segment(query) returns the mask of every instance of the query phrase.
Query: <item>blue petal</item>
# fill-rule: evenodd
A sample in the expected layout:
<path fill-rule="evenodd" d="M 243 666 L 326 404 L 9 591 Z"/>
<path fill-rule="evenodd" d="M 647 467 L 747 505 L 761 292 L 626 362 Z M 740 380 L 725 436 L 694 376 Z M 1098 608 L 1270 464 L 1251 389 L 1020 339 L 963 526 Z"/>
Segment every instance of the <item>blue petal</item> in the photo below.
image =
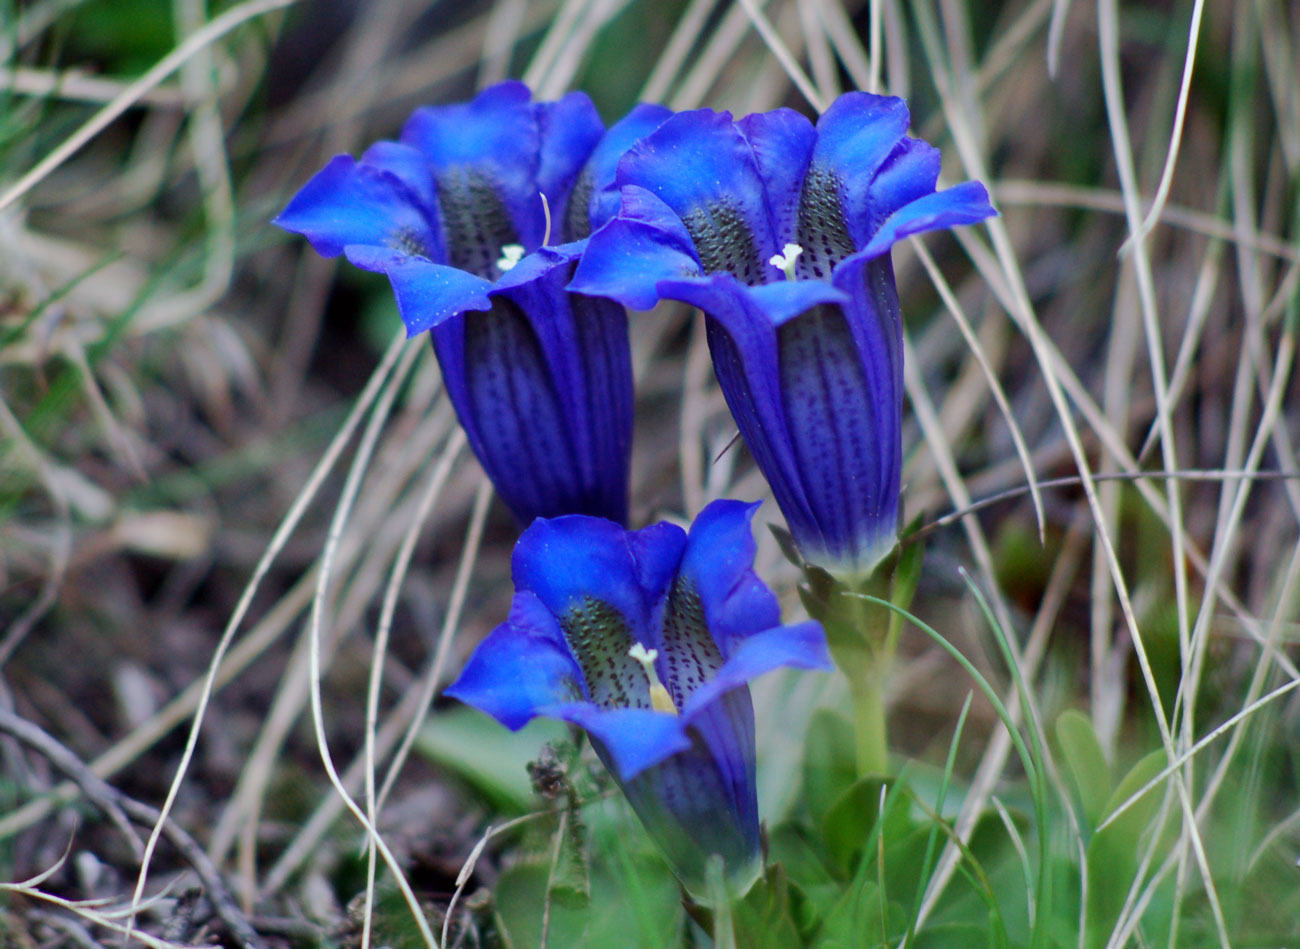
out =
<path fill-rule="evenodd" d="M 569 516 L 538 520 L 525 531 L 516 545 L 512 565 L 515 586 L 533 592 L 559 617 L 584 600 L 595 599 L 618 609 L 637 633 L 644 633 L 650 610 L 664 589 L 643 586 L 643 581 L 653 578 L 664 584 L 670 575 L 664 568 L 670 562 L 675 569 L 686 540 L 686 533 L 673 524 L 661 523 L 630 533 L 614 523 L 594 517 Z"/>
<path fill-rule="evenodd" d="M 354 161 L 349 155 L 339 155 L 334 158 L 297 193 L 274 223 L 283 228 L 304 235 L 324 257 L 339 256 L 347 245 L 370 245 L 438 259 L 442 245 L 435 212 L 420 202 L 419 195 L 433 188 L 429 180 L 409 184 L 388 168 Z"/>
<path fill-rule="evenodd" d="M 535 521 L 516 544 L 513 567 L 516 588 L 532 590 L 559 620 L 574 658 L 582 670 L 591 702 L 602 707 L 650 707 L 648 683 L 644 670 L 628 653 L 635 643 L 654 646 L 650 627 L 652 610 L 664 591 L 643 585 L 647 579 L 668 582 L 673 572 L 664 568 L 669 561 L 675 564 L 685 539 L 681 529 L 669 524 L 658 524 L 630 534 L 609 521 L 580 515 Z"/>
<path fill-rule="evenodd" d="M 433 329 L 433 341 L 447 390 L 471 445 L 504 502 L 521 522 L 585 508 L 589 502 L 576 462 L 575 439 L 544 350 L 529 318 L 507 299 L 496 296 L 489 312 L 464 314 L 437 324 Z"/>
<path fill-rule="evenodd" d="M 604 132 L 604 125 L 589 97 L 583 92 L 571 92 L 557 101 L 536 104 L 541 141 L 535 188 L 546 195 L 552 217 L 551 242 L 556 243 L 570 239 L 572 235 L 562 234 L 561 222 L 565 221 L 567 205 L 575 183 Z"/>
<path fill-rule="evenodd" d="M 361 157 L 361 165 L 390 173 L 399 179 L 414 195 L 417 205 L 426 215 L 432 225 L 428 239 L 435 243 L 424 256 L 436 262 L 446 262 L 436 185 L 426 158 L 418 150 L 399 142 L 381 140 L 368 147 Z"/>
<path fill-rule="evenodd" d="M 651 193 L 640 188 L 628 187 L 622 191 L 623 208 L 619 216 L 592 235 L 569 287 L 571 291 L 612 299 L 636 310 L 650 310 L 661 298 L 656 288 L 660 281 L 700 275 L 701 268 L 688 235 L 672 211 Z"/>
<path fill-rule="evenodd" d="M 498 282 L 492 297 L 511 301 L 529 322 L 547 368 L 558 409 L 569 434 L 571 453 L 567 458 L 537 459 L 519 453 L 520 475 L 529 477 L 527 469 L 567 464 L 569 490 L 556 495 L 548 508 L 531 510 L 532 516 L 583 513 L 604 517 L 622 524 L 626 522 L 633 407 L 631 362 L 625 310 L 609 301 L 566 292 L 580 245 L 562 245 L 561 249 L 546 248 L 525 258 Z"/>
<path fill-rule="evenodd" d="M 788 667 L 818 671 L 830 671 L 833 667 L 822 626 L 814 620 L 802 623 L 776 627 L 748 637 L 738 644 L 733 654 L 713 678 L 695 693 L 681 712 L 681 717 L 689 724 L 727 693 L 743 686 L 760 676 L 777 668 Z"/>
<path fill-rule="evenodd" d="M 509 290 L 544 280 L 558 268 L 576 261 L 581 255 L 582 245 L 578 243 L 561 245 L 557 247 L 547 246 L 524 256 L 512 267 L 501 275 L 493 285 L 493 294 L 499 294 Z"/>
<path fill-rule="evenodd" d="M 871 216 L 878 225 L 900 208 L 934 192 L 941 166 L 941 156 L 938 149 L 919 139 L 904 137 L 897 144 L 875 176 L 870 188 Z"/>
<path fill-rule="evenodd" d="M 657 288 L 662 298 L 679 300 L 697 306 L 730 327 L 735 320 L 737 333 L 745 333 L 751 320 L 759 320 L 775 328 L 818 304 L 847 302 L 847 291 L 830 282 L 818 280 L 792 280 L 752 287 L 741 284 L 728 274 L 705 278 L 661 281 Z"/>
<path fill-rule="evenodd" d="M 699 719 L 688 732 L 689 746 L 621 783 L 626 797 L 684 885 L 698 895 L 706 892 L 705 870 L 712 855 L 722 856 L 726 876 L 737 896 L 745 891 L 756 873 L 759 860 L 759 830 L 755 784 L 752 709 L 747 692 L 736 689 L 712 707 L 718 714 L 720 729 L 701 728 Z M 599 741 L 592 744 L 601 753 Z"/>
<path fill-rule="evenodd" d="M 468 310 L 489 310 L 492 305 L 487 293 L 492 287 L 490 282 L 458 268 L 429 262 L 424 260 L 362 247 L 348 246 L 348 258 L 359 267 L 387 272 L 396 296 L 400 313 L 409 336 L 414 336 Z"/>
<path fill-rule="evenodd" d="M 817 139 L 811 162 L 810 176 L 816 192 L 805 189 L 805 207 L 828 191 L 838 191 L 843 224 L 854 248 L 861 248 L 868 240 L 885 215 L 876 213 L 873 198 L 874 178 L 905 134 L 910 120 L 906 104 L 902 99 L 852 91 L 839 97 L 817 121 Z"/>
<path fill-rule="evenodd" d="M 666 107 L 654 104 L 638 104 L 623 118 L 611 126 L 592 153 L 571 199 L 567 236 L 570 240 L 583 238 L 604 225 L 618 213 L 620 205 L 619 191 L 614 186 L 616 169 L 621 158 L 635 143 L 649 134 L 674 113 Z"/>
<path fill-rule="evenodd" d="M 864 286 L 857 307 L 820 306 L 784 324 L 778 331 L 779 368 L 787 427 L 803 478 L 804 491 L 819 528 L 815 534 L 803 537 L 792 524 L 792 530 L 807 559 L 828 567 L 827 559 L 850 562 L 893 537 L 896 528 L 901 460 L 901 355 L 897 335 L 902 332 L 891 279 L 873 295 Z M 886 296 L 893 304 L 882 305 Z"/>
<path fill-rule="evenodd" d="M 616 181 L 619 186 L 635 185 L 654 192 L 681 220 L 692 239 L 698 257 L 707 273 L 729 272 L 748 284 L 760 284 L 773 279 L 767 260 L 781 249 L 764 194 L 764 184 L 753 149 L 727 113 L 702 110 L 673 115 L 627 153 L 619 165 Z"/>
<path fill-rule="evenodd" d="M 546 222 L 536 184 L 542 137 L 528 88 L 520 82 L 504 82 L 486 89 L 470 102 L 416 109 L 403 128 L 401 140 L 417 149 L 427 158 L 438 187 L 451 262 L 484 275 L 494 265 L 503 244 L 520 243 L 530 250 L 540 246 Z"/>
<path fill-rule="evenodd" d="M 826 163 L 835 169 L 870 179 L 892 152 L 896 144 L 905 134 L 911 121 L 906 102 L 902 98 L 855 91 L 840 95 L 818 119 L 816 126 L 817 138 L 813 160 Z"/>
<path fill-rule="evenodd" d="M 736 124 L 752 148 L 764 188 L 777 237 L 781 241 L 793 240 L 797 232 L 799 203 L 804 179 L 811 157 L 816 137 L 813 125 L 802 115 L 792 110 L 782 108 L 770 112 L 750 114 Z"/>
<path fill-rule="evenodd" d="M 723 659 L 729 657 L 742 639 L 780 624 L 780 608 L 776 597 L 752 569 L 756 548 L 752 533 L 752 519 L 760 505 L 724 499 L 712 502 L 701 511 L 692 524 L 680 568 L 680 575 L 698 595 L 707 627 Z"/>
<path fill-rule="evenodd" d="M 862 250 L 861 255 L 868 258 L 884 254 L 896 243 L 908 237 L 929 231 L 977 223 L 999 213 L 991 206 L 987 191 L 981 183 L 970 180 L 943 191 L 929 194 L 902 207 L 887 219 Z"/>
<path fill-rule="evenodd" d="M 570 702 L 580 695 L 580 673 L 566 647 L 558 624 L 537 598 L 526 591 L 516 593 L 509 618 L 499 626 L 478 646 L 457 681 L 445 690 L 444 694 L 486 712 L 512 730 L 518 730 L 534 717 L 558 703 Z"/>
<path fill-rule="evenodd" d="M 573 704 L 549 711 L 551 715 L 574 723 L 584 728 L 592 738 L 606 764 L 620 781 L 627 781 L 674 754 L 690 747 L 691 743 L 678 716 L 646 709 L 599 709 L 589 705 Z"/>
<path fill-rule="evenodd" d="M 786 281 L 761 288 L 746 288 L 726 275 L 706 281 L 680 281 L 660 285 L 666 295 L 700 307 L 706 314 L 710 350 L 716 375 L 728 405 L 749 450 L 768 481 L 791 530 L 799 537 L 820 531 L 803 487 L 803 473 L 793 447 L 793 434 L 788 430 L 777 353 L 776 321 L 788 319 L 792 310 L 819 300 L 843 298 L 843 292 L 821 281 Z M 782 304 L 769 313 L 763 306 L 769 303 Z"/>

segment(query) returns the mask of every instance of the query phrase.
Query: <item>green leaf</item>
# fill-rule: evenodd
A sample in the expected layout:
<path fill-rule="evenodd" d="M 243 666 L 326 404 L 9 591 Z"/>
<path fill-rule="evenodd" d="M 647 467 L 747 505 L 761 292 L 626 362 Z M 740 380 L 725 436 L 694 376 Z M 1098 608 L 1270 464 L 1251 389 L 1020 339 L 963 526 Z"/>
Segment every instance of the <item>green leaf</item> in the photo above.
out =
<path fill-rule="evenodd" d="M 820 709 L 812 716 L 806 736 L 803 763 L 804 794 L 810 814 L 816 826 L 820 827 L 832 805 L 857 779 L 855 741 L 853 727 L 846 719 L 831 709 Z"/>
<path fill-rule="evenodd" d="M 548 944 L 554 946 L 580 945 L 584 942 L 587 912 L 552 900 L 548 910 L 546 896 L 550 868 L 548 859 L 541 854 L 515 863 L 503 872 L 493 888 L 498 923 L 515 946 L 540 945 L 543 917 L 546 916 Z"/>
<path fill-rule="evenodd" d="M 769 523 L 768 527 L 784 557 L 793 565 L 802 570 L 806 564 L 800 553 L 790 532 L 783 527 Z"/>
<path fill-rule="evenodd" d="M 906 914 L 898 903 L 886 900 L 884 892 L 872 881 L 862 877 L 848 889 L 827 918 L 818 939 L 814 944 L 819 949 L 865 949 L 871 947 L 894 945 L 907 928 Z"/>
<path fill-rule="evenodd" d="M 805 890 L 827 884 L 838 886 L 837 879 L 825 862 L 824 857 L 806 837 L 802 828 L 789 824 L 783 824 L 768 834 L 768 858 L 770 862 L 781 864 L 789 878 Z"/>
<path fill-rule="evenodd" d="M 1104 816 L 1112 793 L 1112 783 L 1108 764 L 1089 718 L 1077 710 L 1067 710 L 1058 717 L 1056 724 L 1056 734 L 1073 779 L 1089 829 L 1094 829 Z"/>
<path fill-rule="evenodd" d="M 887 781 L 877 776 L 867 776 L 852 784 L 830 807 L 820 824 L 827 851 L 840 869 L 847 873 L 851 871 L 878 818 L 883 788 L 887 787 Z"/>
<path fill-rule="evenodd" d="M 567 735 L 565 727 L 559 723 L 539 718 L 518 732 L 511 732 L 488 716 L 469 707 L 457 706 L 432 718 L 419 733 L 415 747 L 425 757 L 458 776 L 489 801 L 499 811 L 508 814 L 521 814 L 535 805 L 535 799 L 526 763 L 538 756 L 541 746 L 548 741 L 562 741 Z"/>
<path fill-rule="evenodd" d="M 1093 835 L 1086 852 L 1087 902 L 1085 921 L 1086 944 L 1090 947 L 1104 947 L 1121 910 L 1136 872 L 1140 848 L 1160 800 L 1163 788 L 1156 784 L 1111 823 Z M 1121 781 L 1107 803 L 1104 814 L 1109 816 L 1165 768 L 1167 758 L 1161 750 L 1142 758 Z"/>
<path fill-rule="evenodd" d="M 1104 816 L 1109 816 L 1145 785 L 1152 781 L 1166 766 L 1167 760 L 1164 751 L 1154 751 L 1138 761 L 1120 782 L 1107 804 Z M 1102 836 L 1116 830 L 1120 835 L 1132 837 L 1142 833 L 1149 823 L 1159 802 L 1161 786 L 1156 784 L 1101 832 Z"/>
<path fill-rule="evenodd" d="M 616 845 L 609 850 L 593 844 L 590 902 L 580 909 L 552 898 L 547 900 L 552 854 L 540 852 L 517 860 L 503 872 L 493 888 L 497 921 L 508 941 L 503 944 L 518 947 L 540 946 L 543 920 L 547 919 L 547 945 L 559 949 L 580 947 L 591 949 L 653 949 L 674 944 L 674 935 L 680 927 L 679 890 L 661 859 L 644 860 Z"/>
<path fill-rule="evenodd" d="M 802 944 L 799 928 L 796 924 L 789 880 L 779 863 L 768 867 L 746 896 L 733 907 L 733 922 L 737 945 L 757 949 L 788 949 Z"/>
<path fill-rule="evenodd" d="M 891 602 L 903 610 L 909 609 L 920 579 L 924 557 L 924 543 L 918 542 L 902 543 L 897 552 L 898 561 L 894 571 L 892 583 Z M 903 541 L 919 528 L 921 519 L 919 515 L 904 532 Z M 895 622 L 902 622 L 899 616 Z"/>

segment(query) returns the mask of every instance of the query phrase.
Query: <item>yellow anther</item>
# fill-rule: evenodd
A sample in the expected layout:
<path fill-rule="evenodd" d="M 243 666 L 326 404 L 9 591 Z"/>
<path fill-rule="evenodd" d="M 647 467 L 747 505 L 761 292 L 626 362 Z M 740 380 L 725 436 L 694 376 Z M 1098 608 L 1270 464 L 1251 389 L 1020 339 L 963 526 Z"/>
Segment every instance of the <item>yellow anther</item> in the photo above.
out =
<path fill-rule="evenodd" d="M 803 253 L 803 249 L 800 245 L 791 242 L 784 245 L 782 253 L 774 255 L 769 259 L 769 263 L 783 271 L 787 279 L 795 280 L 795 267 L 797 258 Z"/>
<path fill-rule="evenodd" d="M 653 710 L 677 715 L 678 711 L 669 693 L 659 679 L 654 664 L 658 654 L 657 650 L 648 650 L 638 641 L 633 645 L 628 654 L 642 665 L 649 683 L 649 693 Z"/>
<path fill-rule="evenodd" d="M 524 256 L 524 249 L 523 245 L 517 244 L 507 244 L 502 246 L 501 251 L 501 256 L 497 262 L 498 268 L 504 273 L 514 268 Z"/>

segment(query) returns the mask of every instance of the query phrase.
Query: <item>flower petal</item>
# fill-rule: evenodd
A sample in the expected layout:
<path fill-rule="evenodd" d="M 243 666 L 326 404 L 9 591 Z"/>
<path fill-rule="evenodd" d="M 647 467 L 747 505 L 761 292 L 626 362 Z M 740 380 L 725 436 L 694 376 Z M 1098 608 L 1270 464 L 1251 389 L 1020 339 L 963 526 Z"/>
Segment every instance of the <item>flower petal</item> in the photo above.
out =
<path fill-rule="evenodd" d="M 573 704 L 550 710 L 550 715 L 579 725 L 588 732 L 606 764 L 620 781 L 627 781 L 674 754 L 690 747 L 691 743 L 678 716 L 646 709 L 600 709 L 590 705 Z"/>
<path fill-rule="evenodd" d="M 432 224 L 426 239 L 432 243 L 424 256 L 435 262 L 446 262 L 446 253 L 443 238 L 436 185 L 427 161 L 418 150 L 399 142 L 381 140 L 370 145 L 362 155 L 361 164 L 396 176 L 414 195 L 418 206 Z"/>
<path fill-rule="evenodd" d="M 534 592 L 558 618 L 589 599 L 605 603 L 617 610 L 637 633 L 644 633 L 649 612 L 671 576 L 668 565 L 675 569 L 686 541 L 686 534 L 680 527 L 664 522 L 631 532 L 608 520 L 577 515 L 537 520 L 522 535 L 515 548 L 511 569 L 516 587 Z M 642 586 L 649 579 L 661 586 Z"/>
<path fill-rule="evenodd" d="M 546 195 L 553 224 L 549 242 L 558 243 L 576 237 L 562 231 L 573 189 L 590 156 L 602 138 L 604 125 L 589 97 L 583 92 L 571 92 L 555 102 L 536 103 L 541 142 L 535 188 Z"/>
<path fill-rule="evenodd" d="M 545 248 L 525 258 L 499 281 L 493 292 L 494 299 L 508 299 L 530 323 L 550 376 L 550 387 L 570 436 L 571 453 L 566 459 L 535 459 L 520 454 L 520 467 L 568 464 L 568 490 L 559 492 L 549 507 L 530 510 L 531 516 L 582 513 L 604 517 L 622 524 L 627 520 L 627 500 L 633 415 L 632 374 L 626 314 L 622 307 L 610 301 L 566 292 L 565 287 L 571 276 L 580 245 L 570 244 L 558 249 Z"/>
<path fill-rule="evenodd" d="M 787 426 L 777 353 L 777 324 L 819 299 L 843 299 L 843 292 L 823 281 L 788 281 L 759 288 L 746 288 L 725 274 L 706 281 L 679 281 L 660 284 L 665 296 L 699 306 L 706 314 L 709 345 L 715 372 L 728 405 L 749 450 L 768 481 L 791 530 L 798 536 L 812 536 L 820 531 L 803 487 L 804 475 L 792 447 L 793 437 Z M 771 303 L 773 313 L 764 308 Z"/>
<path fill-rule="evenodd" d="M 575 184 L 563 217 L 562 237 L 566 240 L 580 240 L 590 237 L 592 231 L 604 225 L 619 212 L 619 192 L 614 186 L 614 174 L 620 159 L 629 148 L 656 129 L 673 111 L 667 107 L 642 103 L 610 127 L 593 150 Z"/>
<path fill-rule="evenodd" d="M 682 729 L 689 739 L 689 747 L 621 782 L 627 799 L 683 884 L 697 896 L 707 893 L 706 868 L 714 854 L 722 857 L 726 879 L 737 897 L 745 891 L 755 875 L 759 861 L 759 831 L 755 777 L 752 706 L 746 691 L 734 690 L 713 706 L 722 725 L 721 730 Z M 736 714 L 723 724 L 720 719 L 733 709 Z M 593 745 L 600 754 L 601 743 L 593 739 Z"/>
<path fill-rule="evenodd" d="M 752 519 L 759 506 L 722 498 L 707 505 L 692 524 L 678 574 L 698 596 L 704 621 L 723 658 L 729 657 L 742 639 L 780 624 L 780 609 L 776 597 L 752 569 L 756 548 L 752 530 Z"/>
<path fill-rule="evenodd" d="M 763 191 L 764 184 L 753 149 L 727 113 L 700 110 L 673 115 L 629 151 L 619 165 L 616 181 L 619 186 L 634 185 L 650 190 L 672 209 L 690 234 L 698 257 L 706 273 L 731 273 L 749 285 L 769 282 L 768 259 L 781 250 Z"/>
<path fill-rule="evenodd" d="M 886 253 L 896 243 L 908 237 L 924 232 L 977 223 L 999 213 L 992 207 L 984 185 L 976 181 L 967 181 L 940 192 L 931 193 L 902 207 L 886 220 L 860 253 L 865 259 Z"/>
<path fill-rule="evenodd" d="M 576 461 L 575 435 L 556 386 L 546 352 L 529 318 L 510 300 L 496 295 L 488 312 L 463 314 L 440 323 L 433 328 L 433 342 L 450 398 L 472 446 L 501 497 L 520 521 L 526 522 L 537 515 L 553 516 L 590 504 Z"/>
<path fill-rule="evenodd" d="M 833 223 L 833 230 L 843 228 L 853 248 L 860 248 L 867 242 L 885 215 L 876 213 L 873 198 L 873 179 L 905 135 L 910 119 L 906 103 L 900 98 L 875 95 L 863 92 L 851 92 L 838 97 L 817 122 L 817 139 L 803 201 L 806 219 L 812 206 L 821 207 L 820 215 L 826 214 L 831 194 L 837 195 L 841 220 Z"/>
<path fill-rule="evenodd" d="M 782 243 L 793 238 L 797 233 L 799 203 L 805 174 L 808 168 L 816 138 L 814 127 L 807 118 L 791 109 L 782 109 L 749 115 L 735 123 L 753 150 L 777 237 Z"/>
<path fill-rule="evenodd" d="M 818 306 L 781 326 L 778 332 L 778 360 L 786 423 L 792 439 L 791 446 L 803 475 L 802 485 L 819 527 L 816 535 L 796 538 L 808 559 L 827 567 L 830 561 L 852 563 L 882 546 L 891 546 L 896 531 L 901 459 L 901 355 L 893 341 L 902 328 L 891 275 L 881 275 L 880 286 L 863 287 L 852 306 Z"/>
<path fill-rule="evenodd" d="M 673 113 L 667 107 L 651 104 L 638 104 L 623 118 L 610 127 L 591 154 L 569 200 L 564 236 L 570 241 L 589 237 L 592 231 L 604 225 L 619 212 L 620 196 L 614 185 L 616 166 L 629 148 L 656 128 Z"/>
<path fill-rule="evenodd" d="M 833 667 L 822 626 L 814 620 L 802 623 L 776 627 L 751 636 L 739 642 L 731 656 L 711 680 L 695 693 L 681 712 L 681 717 L 689 723 L 726 693 L 741 687 L 758 677 L 777 668 L 788 667 L 818 671 L 830 671 Z"/>
<path fill-rule="evenodd" d="M 401 141 L 418 149 L 429 163 L 437 185 L 451 264 L 484 276 L 494 275 L 502 246 L 517 242 L 530 251 L 541 244 L 546 222 L 536 185 L 542 136 L 529 90 L 520 82 L 502 82 L 483 91 L 472 102 L 416 109 L 403 128 Z"/>
<path fill-rule="evenodd" d="M 349 155 L 339 155 L 332 159 L 295 195 L 274 222 L 278 226 L 307 237 L 319 254 L 328 257 L 339 256 L 347 245 L 369 245 L 437 259 L 442 247 L 436 216 L 418 197 L 433 187 L 429 180 L 409 184 L 388 168 L 356 161 Z"/>
<path fill-rule="evenodd" d="M 493 287 L 489 281 L 461 269 L 399 254 L 390 253 L 386 256 L 376 249 L 350 246 L 346 249 L 349 260 L 362 268 L 384 271 L 389 277 L 408 336 L 414 336 L 468 310 L 489 310 L 492 305 L 487 292 Z"/>
<path fill-rule="evenodd" d="M 919 139 L 904 137 L 899 142 L 876 174 L 870 188 L 871 217 L 877 225 L 904 206 L 934 192 L 941 166 L 941 156 L 938 149 Z"/>
<path fill-rule="evenodd" d="M 515 594 L 509 618 L 492 632 L 477 648 L 456 682 L 445 690 L 444 694 L 484 711 L 512 730 L 520 729 L 530 720 L 558 703 L 566 703 L 581 695 L 580 671 L 567 651 L 559 625 L 537 598 L 525 590 Z"/>
<path fill-rule="evenodd" d="M 591 702 L 601 707 L 650 707 L 649 684 L 643 667 L 628 654 L 634 644 L 652 645 L 650 617 L 663 591 L 641 585 L 647 576 L 667 583 L 663 563 L 678 557 L 685 538 L 681 529 L 663 522 L 630 534 L 616 524 L 599 518 L 569 516 L 535 521 L 516 545 L 513 570 L 516 588 L 531 590 L 558 619 L 572 654 L 582 670 Z M 649 560 L 649 570 L 640 562 L 639 555 Z"/>
<path fill-rule="evenodd" d="M 688 235 L 674 213 L 653 194 L 640 188 L 623 188 L 621 214 L 593 234 L 569 286 L 570 291 L 612 299 L 636 310 L 650 310 L 661 298 L 656 288 L 660 281 L 700 275 L 701 267 Z"/>

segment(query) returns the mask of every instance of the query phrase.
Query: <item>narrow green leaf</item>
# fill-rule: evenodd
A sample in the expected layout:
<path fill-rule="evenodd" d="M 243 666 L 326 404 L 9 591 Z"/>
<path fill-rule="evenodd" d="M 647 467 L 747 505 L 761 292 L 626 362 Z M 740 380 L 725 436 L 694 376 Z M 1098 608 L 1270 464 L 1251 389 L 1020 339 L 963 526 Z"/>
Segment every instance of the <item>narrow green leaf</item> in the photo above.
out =
<path fill-rule="evenodd" d="M 831 709 L 820 709 L 812 716 L 806 736 L 803 761 L 803 782 L 806 802 L 815 826 L 821 826 L 828 812 L 837 799 L 849 789 L 857 778 L 855 743 L 853 728 L 847 720 Z"/>

